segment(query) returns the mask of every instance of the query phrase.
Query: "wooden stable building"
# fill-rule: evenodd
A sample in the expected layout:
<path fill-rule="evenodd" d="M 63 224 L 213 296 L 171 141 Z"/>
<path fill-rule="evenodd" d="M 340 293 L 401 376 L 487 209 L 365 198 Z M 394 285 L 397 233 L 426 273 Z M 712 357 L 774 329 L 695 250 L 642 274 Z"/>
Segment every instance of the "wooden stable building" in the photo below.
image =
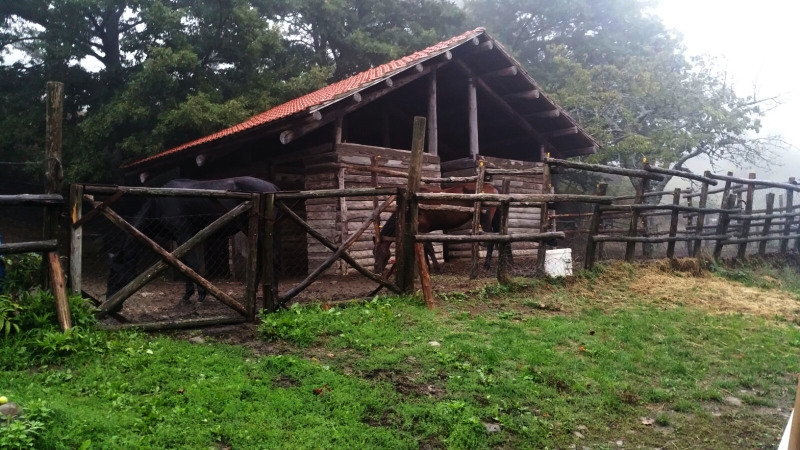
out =
<path fill-rule="evenodd" d="M 408 171 L 414 116 L 428 118 L 423 177 L 474 176 L 481 160 L 486 167 L 525 168 L 540 167 L 544 155 L 562 158 L 590 155 L 597 151 L 597 143 L 561 108 L 545 95 L 535 81 L 499 43 L 479 28 L 410 55 L 366 71 L 261 113 L 238 125 L 124 166 L 127 184 L 158 186 L 173 178 L 212 179 L 239 176 L 253 176 L 272 181 L 283 190 L 310 190 L 342 188 L 405 186 L 406 180 L 399 175 Z M 292 207 L 297 214 L 335 243 L 339 243 L 368 216 L 380 200 L 361 197 L 349 199 L 322 199 L 299 202 Z M 297 226 L 287 225 L 281 233 L 284 275 L 304 274 L 331 253 Z M 551 190 L 540 176 L 497 176 L 491 182 L 500 190 L 503 178 L 510 178 L 510 193 L 542 193 Z M 513 208 L 509 222 L 510 232 L 540 230 L 540 212 L 531 208 Z M 348 251 L 353 258 L 364 265 L 372 265 L 372 229 Z M 450 246 L 447 258 L 469 255 L 468 247 Z M 530 253 L 532 244 L 515 244 L 514 253 Z M 333 270 L 347 273 L 341 261 Z"/>

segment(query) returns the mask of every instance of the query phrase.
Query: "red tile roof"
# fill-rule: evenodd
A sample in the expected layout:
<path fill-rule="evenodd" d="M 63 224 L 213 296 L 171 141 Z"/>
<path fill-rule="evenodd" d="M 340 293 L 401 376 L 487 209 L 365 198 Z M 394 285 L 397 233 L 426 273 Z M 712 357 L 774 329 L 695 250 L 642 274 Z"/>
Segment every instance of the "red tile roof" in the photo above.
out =
<path fill-rule="evenodd" d="M 301 97 L 292 100 L 252 117 L 246 121 L 215 133 L 168 150 L 123 166 L 123 168 L 128 168 L 186 150 L 190 148 L 236 134 L 249 129 L 317 107 L 327 104 L 370 86 L 396 73 L 444 52 L 483 33 L 484 28 L 477 28 L 460 35 L 404 57 L 370 69 Z"/>

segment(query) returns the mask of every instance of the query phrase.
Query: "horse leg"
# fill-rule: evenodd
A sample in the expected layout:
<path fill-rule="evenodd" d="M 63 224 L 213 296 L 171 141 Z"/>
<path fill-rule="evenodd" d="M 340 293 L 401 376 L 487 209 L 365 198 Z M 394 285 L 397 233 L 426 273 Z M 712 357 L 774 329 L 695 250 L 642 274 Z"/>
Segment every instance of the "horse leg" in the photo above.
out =
<path fill-rule="evenodd" d="M 190 251 L 183 259 L 185 264 L 196 273 L 199 269 L 199 263 L 197 255 L 195 251 Z M 187 280 L 185 286 L 185 292 L 179 304 L 186 304 L 193 295 L 195 291 L 194 280 Z M 204 301 L 207 293 L 203 287 L 198 285 L 198 301 L 200 302 Z M 182 245 L 188 238 L 184 238 L 178 241 L 178 245 Z"/>
<path fill-rule="evenodd" d="M 426 262 L 430 258 L 431 263 L 434 272 L 438 273 L 442 270 L 435 255 L 435 251 L 431 242 L 426 242 L 423 246 L 425 251 L 426 257 Z"/>
<path fill-rule="evenodd" d="M 494 247 L 494 243 L 490 241 L 487 245 L 487 253 L 485 261 L 484 268 L 488 270 L 491 266 L 491 261 L 493 253 Z"/>

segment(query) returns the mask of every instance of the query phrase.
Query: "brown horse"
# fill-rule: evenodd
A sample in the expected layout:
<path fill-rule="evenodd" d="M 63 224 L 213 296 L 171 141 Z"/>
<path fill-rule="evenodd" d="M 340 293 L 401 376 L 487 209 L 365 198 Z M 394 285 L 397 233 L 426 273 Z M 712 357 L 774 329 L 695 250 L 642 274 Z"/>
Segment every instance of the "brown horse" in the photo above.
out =
<path fill-rule="evenodd" d="M 419 233 L 426 233 L 437 231 L 445 231 L 455 229 L 471 221 L 474 213 L 468 212 L 443 211 L 419 209 Z M 374 272 L 379 274 L 383 272 L 391 255 L 390 248 L 392 242 L 384 239 L 376 240 L 373 252 L 375 263 Z M 476 190 L 476 183 L 472 182 L 451 187 L 443 190 L 424 186 L 419 190 L 423 192 L 438 192 L 464 194 L 474 194 Z M 492 222 L 496 212 L 496 207 L 483 208 L 480 216 L 481 228 L 486 232 L 492 232 Z M 475 202 L 454 200 L 420 200 L 421 205 L 447 205 L 469 207 L 473 207 Z M 380 237 L 392 237 L 396 236 L 397 223 L 396 214 L 394 212 L 381 229 Z M 439 266 L 431 243 L 426 243 L 424 247 L 426 256 L 432 260 L 434 270 L 438 272 Z M 490 184 L 484 182 L 482 193 L 491 194 L 496 194 L 499 192 Z"/>

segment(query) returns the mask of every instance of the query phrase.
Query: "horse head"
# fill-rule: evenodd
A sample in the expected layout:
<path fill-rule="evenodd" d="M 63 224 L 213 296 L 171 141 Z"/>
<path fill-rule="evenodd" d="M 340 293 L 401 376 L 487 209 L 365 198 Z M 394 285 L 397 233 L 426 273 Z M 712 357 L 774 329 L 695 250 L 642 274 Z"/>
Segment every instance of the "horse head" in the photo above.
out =
<path fill-rule="evenodd" d="M 109 270 L 107 280 L 107 285 L 106 298 L 110 297 L 136 278 L 136 260 L 134 252 L 129 249 L 123 249 L 116 253 L 109 253 Z"/>
<path fill-rule="evenodd" d="M 381 239 L 374 237 L 373 258 L 374 256 L 374 272 L 377 274 L 382 274 L 391 256 L 391 242 L 387 240 Z"/>

